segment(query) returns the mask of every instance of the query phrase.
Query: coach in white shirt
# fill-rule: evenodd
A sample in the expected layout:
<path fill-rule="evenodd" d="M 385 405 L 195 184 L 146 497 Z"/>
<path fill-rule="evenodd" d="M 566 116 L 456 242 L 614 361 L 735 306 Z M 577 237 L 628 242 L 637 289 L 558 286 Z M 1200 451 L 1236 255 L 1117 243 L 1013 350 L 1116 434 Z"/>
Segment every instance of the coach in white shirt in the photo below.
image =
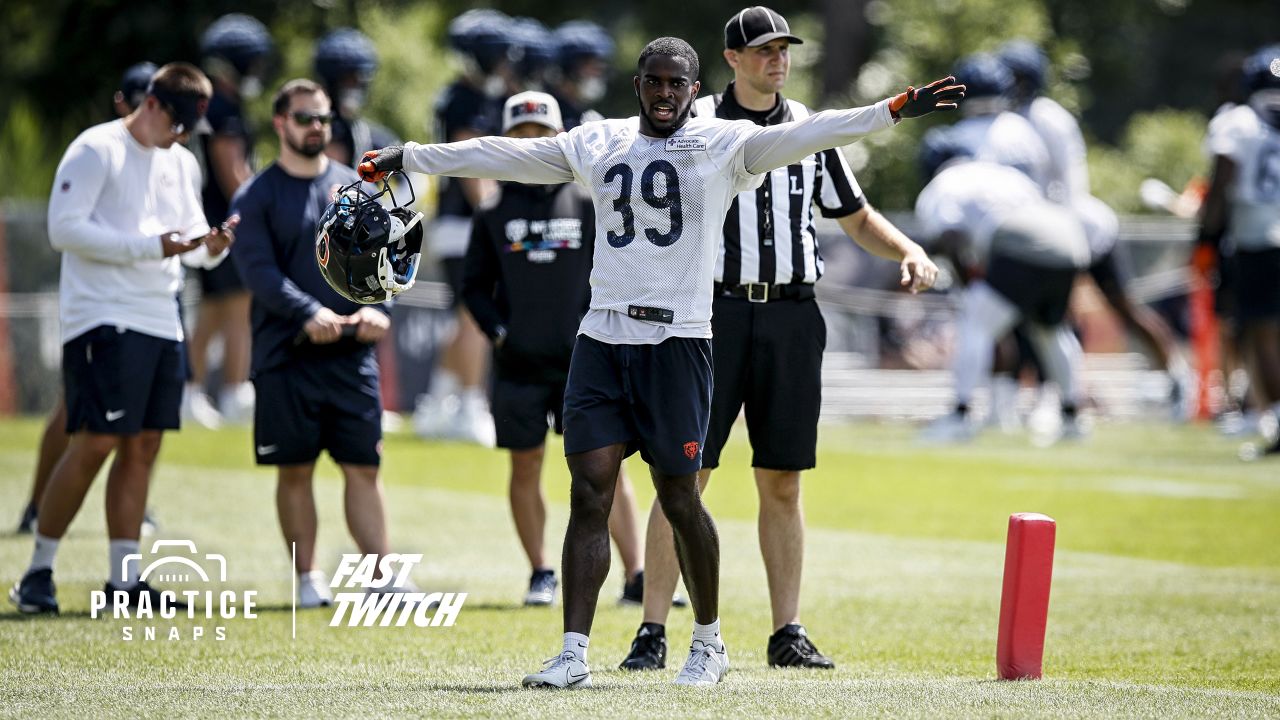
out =
<path fill-rule="evenodd" d="M 178 428 L 184 369 L 180 347 L 183 334 L 175 298 L 183 277 L 179 263 L 211 268 L 223 259 L 231 242 L 235 219 L 212 231 L 205 221 L 193 178 L 200 172 L 194 156 L 178 143 L 203 116 L 213 90 L 207 78 L 193 65 L 172 62 L 153 75 L 145 100 L 130 116 L 89 128 L 73 141 L 59 164 L 47 211 L 51 245 L 62 254 L 60 301 L 64 388 L 71 441 L 40 502 L 32 565 L 9 596 L 23 613 L 58 612 L 52 569 L 56 549 L 105 459 L 114 451 L 118 458 L 109 475 L 106 499 L 110 554 L 109 597 L 134 605 L 143 592 L 156 604 L 158 592 L 138 580 L 136 554 L 151 470 L 165 430 Z"/>

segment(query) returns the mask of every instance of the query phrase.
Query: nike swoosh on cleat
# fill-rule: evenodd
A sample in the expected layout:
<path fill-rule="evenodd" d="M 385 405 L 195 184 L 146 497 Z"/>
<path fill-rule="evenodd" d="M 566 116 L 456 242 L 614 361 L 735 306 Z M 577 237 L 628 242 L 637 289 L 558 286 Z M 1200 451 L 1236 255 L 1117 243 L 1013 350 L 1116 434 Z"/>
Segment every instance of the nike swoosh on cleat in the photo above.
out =
<path fill-rule="evenodd" d="M 590 676 L 589 672 L 579 675 L 575 675 L 570 672 L 566 672 L 566 676 L 570 683 L 571 684 L 575 684 Z"/>

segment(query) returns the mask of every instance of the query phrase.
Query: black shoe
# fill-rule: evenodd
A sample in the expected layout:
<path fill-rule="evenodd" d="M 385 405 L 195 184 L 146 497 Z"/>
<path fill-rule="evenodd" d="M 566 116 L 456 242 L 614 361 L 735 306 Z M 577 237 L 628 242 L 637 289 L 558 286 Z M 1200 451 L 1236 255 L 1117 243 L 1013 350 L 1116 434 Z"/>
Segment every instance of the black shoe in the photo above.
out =
<path fill-rule="evenodd" d="M 531 576 L 528 591 L 524 599 L 524 605 L 529 607 L 538 606 L 549 606 L 554 603 L 555 593 L 558 584 L 554 570 L 547 569 L 545 570 L 534 570 Z"/>
<path fill-rule="evenodd" d="M 111 605 L 115 607 L 115 592 L 122 591 L 127 593 L 127 607 L 138 607 L 142 595 L 148 595 L 148 606 L 157 612 L 161 608 L 162 591 L 154 588 L 144 581 L 140 581 L 128 589 L 119 588 L 108 582 L 104 585 L 104 591 Z M 186 610 L 188 607 L 187 603 L 177 599 L 176 593 L 174 593 L 167 606 L 175 610 Z"/>
<path fill-rule="evenodd" d="M 667 649 L 664 626 L 653 623 L 642 623 L 632 644 L 630 652 L 619 667 L 624 670 L 653 670 L 665 668 Z"/>
<path fill-rule="evenodd" d="M 36 529 L 37 525 L 37 509 L 35 503 L 29 503 L 26 507 L 15 533 L 20 535 L 33 533 Z"/>
<path fill-rule="evenodd" d="M 769 639 L 767 652 L 769 665 L 773 667 L 793 667 L 831 669 L 835 667 L 834 662 L 820 653 L 809 639 L 803 626 L 799 624 L 789 624 L 773 634 Z"/>
<path fill-rule="evenodd" d="M 40 614 L 44 613 L 59 614 L 59 608 L 56 597 L 56 588 L 52 578 L 52 571 L 49 567 L 29 572 L 17 583 L 12 587 L 9 593 L 10 600 L 22 613 L 31 614 Z"/>
<path fill-rule="evenodd" d="M 631 580 L 625 582 L 622 594 L 619 599 L 619 604 L 626 606 L 631 605 L 638 606 L 643 604 L 644 588 L 644 571 L 640 570 Z M 688 603 L 686 599 L 677 593 L 672 596 L 672 606 L 679 608 L 687 607 Z"/>

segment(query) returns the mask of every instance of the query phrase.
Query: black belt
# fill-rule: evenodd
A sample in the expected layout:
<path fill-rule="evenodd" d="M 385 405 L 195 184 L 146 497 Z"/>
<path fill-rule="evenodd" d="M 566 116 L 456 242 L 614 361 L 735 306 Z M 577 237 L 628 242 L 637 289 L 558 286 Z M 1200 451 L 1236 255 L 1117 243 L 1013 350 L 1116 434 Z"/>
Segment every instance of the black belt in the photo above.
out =
<path fill-rule="evenodd" d="M 761 283 L 727 284 L 716 282 L 714 286 L 714 291 L 717 296 L 723 296 L 744 298 L 751 302 L 761 303 L 775 300 L 786 299 L 798 300 L 813 299 L 815 295 L 814 285 L 805 283 L 777 284 Z"/>

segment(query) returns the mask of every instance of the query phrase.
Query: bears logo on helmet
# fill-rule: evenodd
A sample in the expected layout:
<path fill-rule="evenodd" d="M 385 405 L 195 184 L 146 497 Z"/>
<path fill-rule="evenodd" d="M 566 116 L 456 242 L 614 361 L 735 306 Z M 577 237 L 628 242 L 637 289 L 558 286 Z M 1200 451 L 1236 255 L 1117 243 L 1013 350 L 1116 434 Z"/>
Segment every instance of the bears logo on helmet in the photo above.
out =
<path fill-rule="evenodd" d="M 422 214 L 398 204 L 388 181 L 384 181 L 381 190 L 371 195 L 364 190 L 360 181 L 339 189 L 336 199 L 326 207 L 318 223 L 316 238 L 316 256 L 318 269 L 332 289 L 347 299 L 360 304 L 375 304 L 388 301 L 414 285 L 420 262 L 423 236 Z M 386 195 L 392 207 L 385 209 L 379 200 Z M 413 204 L 412 185 L 409 184 L 411 198 L 408 204 Z"/>

